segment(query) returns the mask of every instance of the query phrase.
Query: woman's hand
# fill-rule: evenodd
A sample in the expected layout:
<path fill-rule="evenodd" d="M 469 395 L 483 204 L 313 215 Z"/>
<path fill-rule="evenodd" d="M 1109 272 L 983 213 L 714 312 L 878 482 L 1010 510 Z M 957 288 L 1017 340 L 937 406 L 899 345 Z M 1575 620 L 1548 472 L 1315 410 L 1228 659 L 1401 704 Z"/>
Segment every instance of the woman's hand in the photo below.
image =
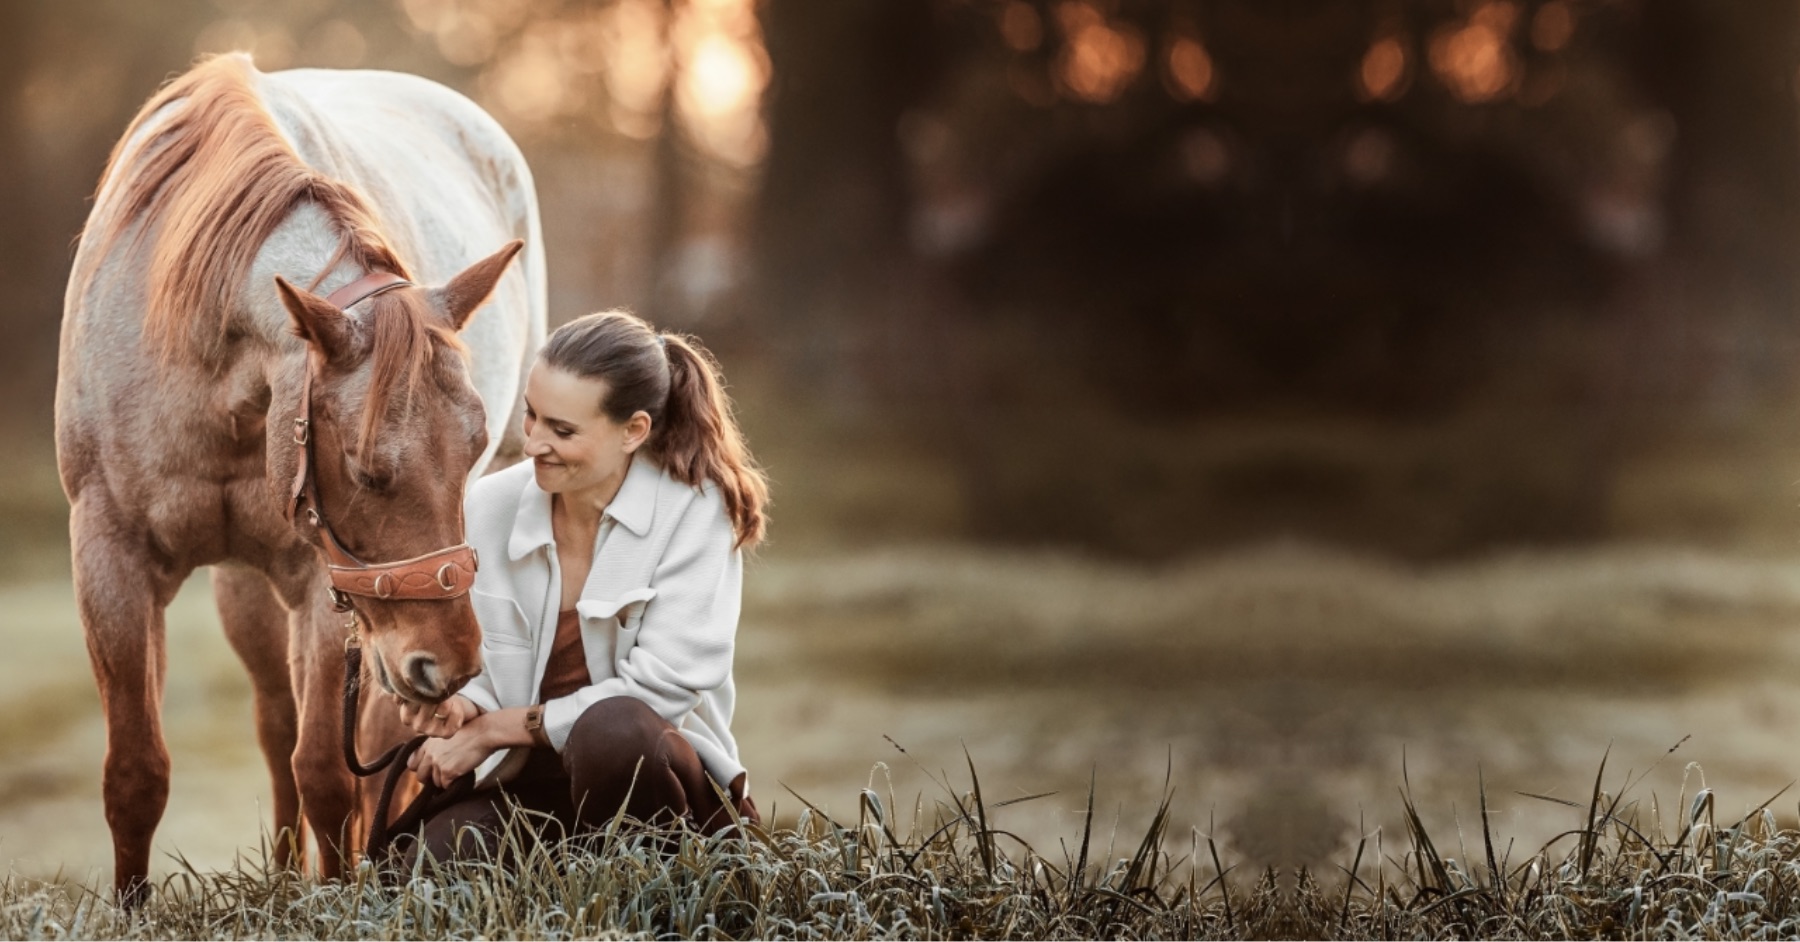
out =
<path fill-rule="evenodd" d="M 416 733 L 436 738 L 446 738 L 454 735 L 483 711 L 465 696 L 457 695 L 437 705 L 425 705 L 402 700 L 399 704 L 401 721 Z"/>
<path fill-rule="evenodd" d="M 527 708 L 511 707 L 488 713 L 477 712 L 454 733 L 445 738 L 432 738 L 423 743 L 409 761 L 408 766 L 420 779 L 445 787 L 465 773 L 478 766 L 499 749 L 511 747 L 532 747 L 535 741 L 532 733 L 524 727 Z"/>
<path fill-rule="evenodd" d="M 464 728 L 447 738 L 434 738 L 426 740 L 408 761 L 408 768 L 421 780 L 445 789 L 459 777 L 477 767 L 497 750 L 487 742 L 477 724 Z"/>

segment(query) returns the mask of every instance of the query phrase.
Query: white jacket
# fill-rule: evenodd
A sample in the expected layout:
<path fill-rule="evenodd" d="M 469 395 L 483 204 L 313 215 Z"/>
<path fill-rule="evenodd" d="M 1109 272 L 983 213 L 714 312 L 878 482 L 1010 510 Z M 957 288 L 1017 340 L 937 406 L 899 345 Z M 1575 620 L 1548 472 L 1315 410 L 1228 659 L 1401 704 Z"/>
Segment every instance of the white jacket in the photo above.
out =
<path fill-rule="evenodd" d="M 695 749 L 712 779 L 727 786 L 744 770 L 729 728 L 734 706 L 732 660 L 741 600 L 742 559 L 724 502 L 714 483 L 698 489 L 677 481 L 641 454 L 633 459 L 619 491 L 603 515 L 594 560 L 576 607 L 592 685 L 545 704 L 543 728 L 560 752 L 581 712 L 598 700 L 621 695 L 637 697 L 678 728 Z M 554 639 L 562 582 L 553 540 L 550 495 L 537 486 L 530 460 L 479 479 L 466 498 L 466 539 L 478 551 L 479 568 L 470 596 L 482 631 L 483 671 L 460 692 L 485 710 L 534 704 Z M 505 780 L 522 764 L 526 749 L 498 751 L 477 769 L 483 786 Z"/>

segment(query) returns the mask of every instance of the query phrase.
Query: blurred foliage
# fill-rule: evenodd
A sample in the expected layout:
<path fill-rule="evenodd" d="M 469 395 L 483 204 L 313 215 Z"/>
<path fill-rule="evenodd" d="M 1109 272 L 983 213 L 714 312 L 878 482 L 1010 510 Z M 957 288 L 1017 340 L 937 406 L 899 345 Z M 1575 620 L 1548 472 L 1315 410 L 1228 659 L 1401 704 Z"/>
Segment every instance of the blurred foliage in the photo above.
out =
<path fill-rule="evenodd" d="M 9 361 L 1 374 L 33 441 L 46 435 L 58 305 L 69 245 L 111 141 L 154 86 L 202 52 L 249 47 L 263 66 L 379 67 L 418 72 L 470 92 L 518 136 L 537 172 L 551 259 L 553 319 L 620 304 L 705 337 L 743 379 L 753 428 L 807 421 L 786 460 L 859 466 L 848 444 L 876 439 L 865 465 L 901 446 L 943 466 L 961 507 L 931 535 L 1070 542 L 1152 556 L 1288 531 L 1430 555 L 1508 542 L 1683 533 L 1618 512 L 1619 482 L 1676 438 L 1752 448 L 1768 427 L 1750 423 L 1794 399 L 1796 210 L 1796 10 L 1788 5 L 1626 0 L 754 0 L 162 0 L 37 0 L 0 11 L 0 282 Z M 896 519 L 907 519 L 909 494 L 898 487 L 868 500 Z M 868 507 L 812 509 L 819 527 Z"/>

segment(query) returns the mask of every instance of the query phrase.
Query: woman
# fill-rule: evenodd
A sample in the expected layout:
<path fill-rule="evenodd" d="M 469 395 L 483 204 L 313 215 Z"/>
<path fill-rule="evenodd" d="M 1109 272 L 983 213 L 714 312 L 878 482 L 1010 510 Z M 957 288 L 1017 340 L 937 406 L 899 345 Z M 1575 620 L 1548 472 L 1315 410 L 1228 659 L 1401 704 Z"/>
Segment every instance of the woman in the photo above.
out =
<path fill-rule="evenodd" d="M 526 461 L 482 479 L 467 497 L 467 535 L 481 562 L 471 598 L 482 629 L 484 668 L 460 693 L 437 707 L 401 704 L 402 721 L 430 738 L 410 763 L 420 778 L 444 785 L 476 769 L 478 792 L 428 819 L 420 848 L 442 858 L 454 854 L 456 838 L 469 826 L 495 833 L 508 814 L 508 800 L 554 817 L 569 832 L 610 821 L 620 809 L 640 820 L 666 823 L 682 817 L 709 834 L 733 823 L 720 792 L 746 820 L 759 820 L 730 728 L 734 697 L 731 667 L 740 600 L 743 554 L 764 535 L 767 485 L 737 428 L 713 361 L 681 336 L 658 333 L 631 313 L 605 312 L 576 319 L 553 332 L 526 380 Z"/>

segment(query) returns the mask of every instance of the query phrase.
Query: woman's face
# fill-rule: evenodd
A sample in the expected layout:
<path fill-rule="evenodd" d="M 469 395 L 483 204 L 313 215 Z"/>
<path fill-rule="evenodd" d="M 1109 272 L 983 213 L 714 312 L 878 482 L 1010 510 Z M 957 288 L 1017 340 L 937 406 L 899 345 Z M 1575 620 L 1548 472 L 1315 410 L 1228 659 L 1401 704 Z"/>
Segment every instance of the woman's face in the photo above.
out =
<path fill-rule="evenodd" d="M 648 435 L 650 420 L 644 412 L 635 413 L 626 423 L 615 422 L 599 409 L 608 391 L 603 381 L 581 377 L 538 361 L 526 379 L 524 428 L 526 456 L 533 460 L 536 482 L 542 490 L 554 494 L 578 493 L 622 480 L 632 454 Z"/>

